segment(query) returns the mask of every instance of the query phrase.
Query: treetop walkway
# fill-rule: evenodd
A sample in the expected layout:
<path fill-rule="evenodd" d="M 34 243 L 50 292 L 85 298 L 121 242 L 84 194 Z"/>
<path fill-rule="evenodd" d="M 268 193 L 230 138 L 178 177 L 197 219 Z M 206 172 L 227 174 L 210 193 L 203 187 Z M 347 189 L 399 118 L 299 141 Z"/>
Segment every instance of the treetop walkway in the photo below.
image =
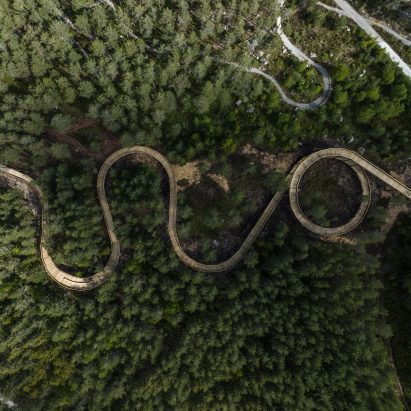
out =
<path fill-rule="evenodd" d="M 369 207 L 371 196 L 371 191 L 366 171 L 402 194 L 411 200 L 411 189 L 389 174 L 357 153 L 343 148 L 331 148 L 318 151 L 306 157 L 296 164 L 286 178 L 287 186 L 283 189 L 277 191 L 238 250 L 227 260 L 217 264 L 204 264 L 193 259 L 185 253 L 179 241 L 177 230 L 177 182 L 171 165 L 165 157 L 156 150 L 143 146 L 136 146 L 117 150 L 104 161 L 99 171 L 97 179 L 97 192 L 111 246 L 111 254 L 103 270 L 91 276 L 84 278 L 74 276 L 58 268 L 50 256 L 46 247 L 48 217 L 48 209 L 47 202 L 41 190 L 30 177 L 16 170 L 0 165 L 0 176 L 4 177 L 11 185 L 22 190 L 29 190 L 38 196 L 41 206 L 40 254 L 45 269 L 52 279 L 65 288 L 78 291 L 86 291 L 98 287 L 115 271 L 121 254 L 120 244 L 115 233 L 115 228 L 105 190 L 105 183 L 107 174 L 112 165 L 122 158 L 134 154 L 143 154 L 156 160 L 166 171 L 169 182 L 169 206 L 168 231 L 172 246 L 180 260 L 188 266 L 196 270 L 210 273 L 230 270 L 243 258 L 288 190 L 292 210 L 298 220 L 303 225 L 312 232 L 324 236 L 332 236 L 344 234 L 352 230 L 361 223 Z M 342 161 L 351 167 L 357 175 L 360 182 L 363 194 L 361 205 L 353 218 L 343 226 L 332 228 L 321 227 L 313 223 L 303 214 L 298 202 L 299 185 L 305 172 L 314 164 L 324 158 L 332 158 Z"/>

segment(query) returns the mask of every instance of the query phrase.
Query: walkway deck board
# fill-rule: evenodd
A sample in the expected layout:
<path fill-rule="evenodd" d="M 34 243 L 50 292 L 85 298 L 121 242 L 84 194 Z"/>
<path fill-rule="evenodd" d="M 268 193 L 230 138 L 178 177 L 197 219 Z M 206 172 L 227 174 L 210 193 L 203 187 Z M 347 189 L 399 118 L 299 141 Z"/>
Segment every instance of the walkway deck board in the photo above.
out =
<path fill-rule="evenodd" d="M 299 161 L 287 177 L 288 188 L 278 191 L 274 196 L 238 250 L 227 260 L 218 264 L 205 264 L 194 260 L 185 253 L 179 241 L 177 231 L 177 183 L 171 165 L 165 157 L 157 151 L 145 146 L 136 146 L 116 151 L 103 162 L 97 178 L 97 192 L 107 231 L 111 244 L 111 253 L 103 270 L 87 278 L 76 277 L 59 269 L 55 264 L 45 247 L 45 241 L 47 234 L 47 203 L 39 187 L 35 185 L 30 177 L 16 170 L 0 165 L 0 174 L 18 188 L 25 187 L 32 190 L 38 195 L 41 206 L 41 230 L 40 253 L 43 264 L 50 277 L 61 286 L 71 290 L 82 291 L 90 290 L 99 286 L 115 271 L 121 254 L 120 244 L 116 236 L 114 224 L 105 191 L 105 180 L 110 167 L 122 158 L 131 154 L 143 154 L 153 158 L 160 163 L 167 173 L 170 188 L 169 206 L 168 233 L 174 250 L 183 263 L 196 270 L 206 272 L 222 272 L 232 269 L 245 255 L 265 226 L 270 217 L 288 189 L 291 207 L 297 219 L 312 232 L 325 236 L 332 236 L 346 233 L 352 230 L 360 224 L 368 209 L 371 193 L 368 178 L 365 171 L 373 175 L 411 200 L 411 189 L 404 184 L 357 153 L 343 148 L 331 148 L 316 152 Z M 335 228 L 326 228 L 315 225 L 305 217 L 300 208 L 298 201 L 298 192 L 299 184 L 306 170 L 316 162 L 324 158 L 333 158 L 346 162 L 356 173 L 360 181 L 363 192 L 364 199 L 357 213 L 352 220 L 343 226 Z"/>

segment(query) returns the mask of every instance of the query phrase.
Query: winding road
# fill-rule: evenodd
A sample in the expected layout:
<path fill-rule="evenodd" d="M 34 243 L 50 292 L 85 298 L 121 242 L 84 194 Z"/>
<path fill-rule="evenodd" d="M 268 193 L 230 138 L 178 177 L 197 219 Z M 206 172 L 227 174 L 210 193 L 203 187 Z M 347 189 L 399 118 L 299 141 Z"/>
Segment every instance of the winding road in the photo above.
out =
<path fill-rule="evenodd" d="M 281 15 L 277 17 L 275 33 L 276 31 L 281 39 L 285 48 L 300 61 L 305 61 L 308 65 L 313 67 L 321 74 L 323 83 L 323 90 L 320 96 L 313 101 L 306 103 L 296 101 L 288 96 L 275 77 L 256 67 L 249 68 L 236 65 L 246 71 L 263 77 L 272 83 L 279 93 L 283 101 L 288 104 L 302 110 L 312 110 L 318 108 L 327 102 L 330 97 L 332 90 L 332 80 L 330 75 L 325 67 L 317 63 L 307 56 L 303 51 L 293 44 L 286 34 L 284 33 L 282 25 L 282 18 Z M 278 4 L 281 10 L 284 6 L 285 0 L 279 0 Z"/>
<path fill-rule="evenodd" d="M 372 17 L 367 17 L 367 21 L 372 25 L 380 28 L 394 37 L 401 42 L 406 46 L 411 46 L 411 41 L 405 37 L 389 27 L 383 22 L 379 20 Z M 345 11 L 339 8 L 333 7 L 326 4 L 320 1 L 316 4 L 328 10 L 336 13 L 341 16 L 350 17 L 350 15 Z"/>
<path fill-rule="evenodd" d="M 332 90 L 332 80 L 330 75 L 326 68 L 313 60 L 300 49 L 292 43 L 288 36 L 284 33 L 282 25 L 282 15 L 277 17 L 276 27 L 269 32 L 278 33 L 282 41 L 285 48 L 295 57 L 300 61 L 304 61 L 310 66 L 314 67 L 322 76 L 323 90 L 320 96 L 313 101 L 305 103 L 297 101 L 289 97 L 276 78 L 258 67 L 246 67 L 234 62 L 227 61 L 223 61 L 223 63 L 232 65 L 246 72 L 260 76 L 269 81 L 277 90 L 285 103 L 302 110 L 314 110 L 325 104 L 329 100 Z M 373 28 L 369 21 L 356 12 L 354 8 L 345 0 L 333 0 L 340 8 L 332 7 L 318 0 L 317 4 L 327 9 L 348 17 L 354 21 L 372 37 L 376 40 L 394 62 L 398 64 L 406 76 L 411 77 L 411 69 L 403 60 L 384 40 Z M 380 22 L 372 20 L 372 24 L 377 25 L 397 38 L 405 44 L 410 46 L 411 42 Z M 62 13 L 58 9 L 57 12 L 70 27 L 77 32 L 81 31 Z M 99 3 L 104 3 L 116 13 L 116 8 L 113 2 L 106 0 L 100 0 Z M 285 0 L 278 0 L 277 3 L 281 11 L 284 8 Z M 132 31 L 128 32 L 131 38 L 137 39 L 140 38 Z M 149 46 L 145 46 L 150 50 L 159 53 L 159 51 L 154 49 Z M 87 53 L 85 55 L 87 59 Z"/>
<path fill-rule="evenodd" d="M 253 73 L 263 77 L 269 81 L 275 86 L 284 102 L 299 109 L 306 110 L 312 110 L 318 108 L 327 102 L 330 97 L 332 90 L 332 80 L 330 75 L 325 67 L 317 63 L 305 54 L 302 50 L 295 46 L 284 32 L 282 26 L 282 16 L 278 16 L 275 30 L 279 35 L 285 48 L 300 61 L 304 61 L 309 65 L 313 67 L 321 74 L 323 82 L 323 91 L 317 99 L 311 102 L 305 103 L 298 102 L 288 96 L 275 77 L 256 67 L 249 68 L 236 65 L 249 73 Z M 376 25 L 395 37 L 407 46 L 411 46 L 411 41 L 402 36 L 376 19 L 367 19 L 359 14 L 346 0 L 334 0 L 338 8 L 332 7 L 320 1 L 317 2 L 318 5 L 335 12 L 342 16 L 345 16 L 351 19 L 379 44 L 384 50 L 391 60 L 396 63 L 407 77 L 411 79 L 411 68 L 393 49 L 379 34 L 371 25 Z M 278 0 L 279 8 L 283 9 L 285 4 L 285 0 Z"/>
<path fill-rule="evenodd" d="M 194 260 L 185 253 L 179 241 L 177 233 L 177 184 L 172 165 L 168 161 L 162 154 L 155 150 L 144 146 L 135 146 L 116 151 L 104 161 L 99 171 L 97 179 L 97 192 L 111 246 L 111 254 L 103 270 L 89 277 L 83 278 L 76 277 L 58 268 L 51 258 L 45 245 L 47 236 L 48 212 L 47 202 L 43 195 L 41 190 L 34 182 L 32 178 L 16 170 L 0 165 L 0 176 L 4 177 L 10 185 L 23 191 L 29 190 L 37 195 L 40 201 L 41 210 L 40 254 L 45 269 L 51 278 L 61 286 L 71 290 L 80 291 L 86 291 L 97 287 L 107 280 L 115 270 L 121 254 L 119 241 L 115 233 L 115 228 L 106 195 L 105 186 L 106 177 L 110 168 L 120 159 L 133 154 L 142 154 L 153 158 L 163 167 L 167 174 L 169 182 L 169 206 L 168 231 L 172 246 L 180 260 L 188 266 L 196 270 L 210 273 L 230 270 L 243 258 L 267 222 L 288 189 L 291 207 L 297 219 L 308 229 L 312 232 L 324 236 L 332 236 L 344 234 L 352 230 L 360 224 L 368 209 L 371 196 L 371 191 L 365 171 L 378 178 L 411 200 L 411 189 L 384 171 L 355 152 L 341 148 L 331 148 L 315 152 L 298 162 L 287 176 L 287 188 L 277 191 L 240 247 L 229 259 L 218 264 L 205 264 Z M 299 184 L 306 170 L 318 161 L 325 158 L 332 158 L 344 162 L 353 168 L 359 179 L 363 193 L 363 200 L 355 216 L 347 223 L 342 226 L 334 228 L 326 228 L 313 224 L 303 213 L 298 202 Z"/>
<path fill-rule="evenodd" d="M 333 0 L 338 7 L 336 8 L 329 6 L 321 1 L 317 2 L 318 5 L 335 12 L 341 16 L 345 16 L 351 19 L 371 37 L 372 37 L 385 52 L 391 60 L 399 66 L 399 67 L 408 78 L 411 78 L 411 68 L 392 48 L 371 25 L 374 24 L 379 26 L 402 41 L 404 44 L 409 45 L 409 41 L 401 36 L 391 29 L 374 20 L 369 21 L 358 13 L 346 0 Z"/>
<path fill-rule="evenodd" d="M 323 91 L 318 98 L 311 102 L 305 103 L 299 102 L 289 97 L 275 77 L 267 73 L 260 68 L 256 67 L 249 67 L 243 66 L 235 62 L 216 59 L 215 60 L 225 64 L 231 65 L 244 71 L 250 73 L 260 76 L 272 83 L 279 93 L 283 101 L 288 104 L 302 110 L 310 110 L 317 109 L 328 101 L 332 91 L 332 82 L 331 77 L 325 67 L 315 62 L 296 46 L 291 41 L 284 32 L 282 26 L 282 17 L 278 16 L 276 23 L 276 28 L 268 30 L 272 34 L 278 33 L 282 41 L 285 48 L 300 61 L 305 61 L 308 65 L 317 69 L 321 74 L 323 81 Z M 107 4 L 116 14 L 116 8 L 112 2 L 108 0 L 100 0 L 100 3 Z M 281 10 L 284 6 L 285 0 L 278 0 L 278 4 Z M 131 31 L 128 34 L 134 39 L 140 38 Z M 69 23 L 66 21 L 72 29 L 78 31 L 71 21 Z M 160 52 L 150 47 L 146 46 L 151 51 L 162 54 Z"/>

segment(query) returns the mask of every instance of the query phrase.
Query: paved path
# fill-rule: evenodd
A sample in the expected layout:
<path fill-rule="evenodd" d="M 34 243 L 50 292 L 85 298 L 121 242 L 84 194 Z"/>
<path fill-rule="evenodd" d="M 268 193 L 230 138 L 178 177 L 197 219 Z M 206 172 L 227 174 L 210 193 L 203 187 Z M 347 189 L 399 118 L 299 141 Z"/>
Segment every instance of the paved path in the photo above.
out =
<path fill-rule="evenodd" d="M 275 77 L 256 67 L 246 68 L 236 65 L 239 67 L 243 68 L 245 71 L 259 75 L 270 81 L 275 86 L 284 102 L 297 108 L 303 110 L 312 110 L 318 108 L 327 102 L 331 94 L 332 88 L 332 82 L 331 77 L 326 68 L 314 61 L 296 46 L 295 46 L 284 32 L 282 26 L 282 18 L 280 15 L 277 19 L 276 27 L 275 31 L 277 32 L 281 39 L 285 48 L 300 61 L 304 61 L 309 65 L 317 69 L 322 76 L 323 86 L 323 91 L 317 99 L 311 102 L 305 103 L 298 102 L 288 96 Z M 285 0 L 279 0 L 278 4 L 281 10 L 284 6 Z"/>
<path fill-rule="evenodd" d="M 396 38 L 406 46 L 410 47 L 411 45 L 411 41 L 407 38 L 397 32 L 389 27 L 383 22 L 377 19 L 370 17 L 369 16 L 368 20 L 373 26 L 377 26 L 391 35 Z"/>
<path fill-rule="evenodd" d="M 372 22 L 367 21 L 367 19 L 359 14 L 346 0 L 333 0 L 334 2 L 339 8 L 333 8 L 319 1 L 317 4 L 328 9 L 350 18 L 371 37 L 374 38 L 381 48 L 383 48 L 386 53 L 394 63 L 396 63 L 407 77 L 411 78 L 411 68 L 392 48 L 379 34 L 372 26 Z M 387 31 L 390 30 L 391 34 L 395 33 L 397 38 L 403 36 L 400 36 L 392 30 L 385 26 L 381 27 Z"/>
<path fill-rule="evenodd" d="M 411 200 L 411 189 L 355 152 L 341 148 L 332 148 L 316 152 L 301 160 L 288 175 L 287 180 L 289 191 L 291 207 L 297 219 L 312 232 L 325 236 L 331 236 L 345 233 L 355 228 L 362 220 L 368 208 L 371 193 L 365 171 L 375 176 Z M 103 270 L 87 278 L 79 278 L 62 271 L 56 266 L 45 247 L 47 234 L 48 214 L 47 203 L 40 189 L 30 177 L 16 170 L 0 166 L 0 175 L 6 178 L 12 186 L 24 190 L 30 189 L 38 195 L 41 206 L 41 230 L 40 253 L 43 264 L 50 277 L 60 285 L 70 290 L 85 291 L 98 287 L 114 272 L 120 257 L 120 245 L 115 233 L 115 228 L 105 190 L 105 182 L 107 174 L 112 165 L 122 158 L 134 154 L 144 154 L 156 160 L 166 171 L 170 187 L 169 202 L 168 233 L 174 250 L 183 263 L 196 270 L 206 272 L 222 272 L 233 268 L 245 255 L 263 228 L 283 197 L 288 188 L 281 189 L 274 196 L 236 253 L 224 262 L 217 264 L 204 264 L 193 259 L 185 253 L 179 241 L 177 233 L 177 182 L 171 165 L 165 157 L 157 151 L 144 146 L 133 146 L 135 147 L 121 149 L 115 152 L 105 160 L 99 171 L 97 179 L 97 191 L 107 231 L 111 244 L 111 254 Z M 363 190 L 364 198 L 359 210 L 353 219 L 343 226 L 334 228 L 326 228 L 315 225 L 305 217 L 299 206 L 298 200 L 299 184 L 306 170 L 318 161 L 324 158 L 333 158 L 343 161 L 352 167 L 359 178 Z"/>
<path fill-rule="evenodd" d="M 406 46 L 411 46 L 411 41 L 388 26 L 383 22 L 377 19 L 367 16 L 367 20 L 371 25 L 379 27 L 391 35 L 396 38 Z M 344 10 L 330 6 L 320 1 L 316 4 L 328 10 L 335 12 L 341 16 L 350 17 Z"/>
<path fill-rule="evenodd" d="M 314 61 L 301 51 L 298 47 L 293 44 L 283 31 L 282 26 L 282 19 L 280 15 L 277 20 L 276 27 L 274 30 L 268 30 L 272 33 L 278 33 L 286 49 L 300 61 L 304 61 L 309 65 L 314 67 L 319 71 L 322 76 L 324 86 L 322 94 L 314 101 L 306 103 L 299 102 L 289 97 L 275 77 L 269 74 L 257 67 L 246 67 L 234 62 L 217 59 L 214 60 L 224 64 L 229 64 L 247 72 L 261 76 L 271 82 L 278 91 L 283 101 L 288 104 L 303 110 L 312 110 L 318 108 L 327 102 L 331 94 L 332 88 L 332 84 L 331 77 L 327 70 L 322 66 Z M 100 2 L 106 4 L 116 12 L 116 9 L 111 1 L 107 0 L 100 0 Z M 278 0 L 278 3 L 281 9 L 282 9 L 286 0 Z M 139 39 L 131 30 L 128 34 L 135 39 Z M 162 53 L 146 45 L 147 48 L 156 53 Z"/>

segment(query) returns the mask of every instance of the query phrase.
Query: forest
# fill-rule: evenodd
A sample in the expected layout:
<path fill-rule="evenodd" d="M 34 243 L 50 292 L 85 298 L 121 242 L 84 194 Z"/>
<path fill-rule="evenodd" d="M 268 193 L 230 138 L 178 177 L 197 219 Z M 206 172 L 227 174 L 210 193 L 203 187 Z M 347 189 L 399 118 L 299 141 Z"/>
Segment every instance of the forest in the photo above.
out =
<path fill-rule="evenodd" d="M 220 261 L 234 253 L 293 164 L 312 151 L 331 146 L 345 147 L 359 152 L 383 168 L 403 176 L 409 165 L 411 149 L 410 113 L 411 99 L 410 80 L 357 25 L 316 5 L 316 1 L 286 1 L 284 9 L 268 0 L 145 0 L 137 3 L 131 0 L 1 0 L 0 5 L 0 163 L 31 175 L 49 201 L 48 247 L 58 266 L 81 278 L 102 269 L 111 251 L 95 189 L 97 172 L 104 159 L 118 148 L 140 144 L 160 150 L 175 166 L 195 168 L 197 181 L 193 182 L 184 174 L 178 184 L 178 230 L 187 253 L 206 262 Z M 108 174 L 107 193 L 122 251 L 119 267 L 106 283 L 94 291 L 82 294 L 62 290 L 48 278 L 38 254 L 39 220 L 36 200 L 0 181 L 0 396 L 13 400 L 21 410 L 352 410 L 405 410 L 397 385 L 399 378 L 409 402 L 411 396 L 409 345 L 409 215 L 402 215 L 386 239 L 387 212 L 403 200 L 372 179 L 373 202 L 365 223 L 344 241 L 326 242 L 310 234 L 296 221 L 284 200 L 242 263 L 229 273 L 205 274 L 184 266 L 173 252 L 167 234 L 167 183 L 159 167 L 144 158 L 130 158 L 116 164 Z M 330 73 L 334 87 L 327 103 L 314 110 L 300 110 L 285 103 L 270 82 L 240 67 L 262 67 L 275 77 L 291 98 L 308 103 L 321 95 L 323 86 L 317 70 L 285 52 L 279 36 L 272 30 L 280 13 L 287 36 Z M 357 191 L 337 191 L 338 168 L 326 177 L 327 167 L 316 171 L 323 178 L 315 196 L 305 196 L 305 212 L 323 224 L 333 224 L 351 213 L 343 199 L 348 195 L 356 202 Z M 307 188 L 317 184 L 307 176 Z M 402 54 L 401 46 L 389 39 Z"/>
<path fill-rule="evenodd" d="M 388 309 L 386 314 L 387 322 L 390 324 L 392 336 L 392 345 L 391 354 L 394 358 L 398 368 L 398 372 L 407 400 L 411 401 L 411 370 L 409 366 L 411 362 L 410 331 L 409 319 L 411 314 L 411 285 L 410 274 L 411 260 L 409 235 L 410 236 L 411 219 L 409 215 L 403 214 L 397 221 L 384 246 L 383 267 L 383 271 L 384 291 L 383 296 L 385 305 Z"/>

